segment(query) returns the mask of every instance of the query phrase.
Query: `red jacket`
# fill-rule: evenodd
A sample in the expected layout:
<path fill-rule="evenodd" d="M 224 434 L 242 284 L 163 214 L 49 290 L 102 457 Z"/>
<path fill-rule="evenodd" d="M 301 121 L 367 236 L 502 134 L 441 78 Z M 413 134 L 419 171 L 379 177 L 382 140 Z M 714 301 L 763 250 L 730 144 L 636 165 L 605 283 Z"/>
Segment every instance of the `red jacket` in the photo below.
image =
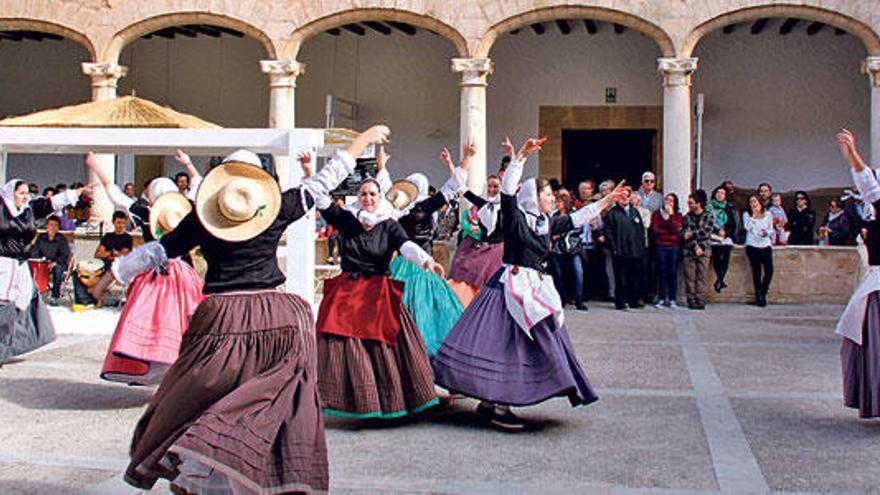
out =
<path fill-rule="evenodd" d="M 682 226 L 683 218 L 681 214 L 676 212 L 670 215 L 668 219 L 664 219 L 659 210 L 652 213 L 651 230 L 654 236 L 655 244 L 658 246 L 671 247 L 678 246 L 680 241 L 680 233 Z"/>

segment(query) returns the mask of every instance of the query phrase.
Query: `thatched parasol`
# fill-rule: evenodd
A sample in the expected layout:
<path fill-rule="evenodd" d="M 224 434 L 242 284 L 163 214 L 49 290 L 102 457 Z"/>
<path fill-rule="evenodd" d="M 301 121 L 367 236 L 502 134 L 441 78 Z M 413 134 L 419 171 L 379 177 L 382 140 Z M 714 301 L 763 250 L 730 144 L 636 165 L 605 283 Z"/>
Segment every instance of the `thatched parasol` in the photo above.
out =
<path fill-rule="evenodd" d="M 36 112 L 28 115 L 8 118 L 0 121 L 0 126 L 11 127 L 56 127 L 79 128 L 183 128 L 190 129 L 207 128 L 216 129 L 220 126 L 191 115 L 181 113 L 167 107 L 131 95 L 103 101 L 92 102 Z"/>

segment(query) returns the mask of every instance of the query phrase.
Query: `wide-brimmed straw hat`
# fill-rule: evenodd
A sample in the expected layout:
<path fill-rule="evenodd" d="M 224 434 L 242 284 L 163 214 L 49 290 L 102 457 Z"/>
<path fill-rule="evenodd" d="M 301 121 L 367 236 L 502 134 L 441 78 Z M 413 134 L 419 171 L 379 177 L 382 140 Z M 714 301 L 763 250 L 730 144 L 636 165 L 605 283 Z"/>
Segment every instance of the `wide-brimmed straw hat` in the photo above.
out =
<path fill-rule="evenodd" d="M 166 192 L 155 199 L 151 207 L 150 212 L 149 224 L 150 230 L 154 237 L 158 239 L 175 229 L 184 217 L 192 211 L 192 204 L 184 195 L 178 192 Z"/>
<path fill-rule="evenodd" d="M 257 165 L 238 161 L 226 161 L 210 171 L 203 179 L 196 196 L 196 212 L 206 230 L 219 239 L 235 242 L 249 240 L 264 232 L 275 220 L 280 210 L 281 196 L 279 185 L 271 175 Z"/>
<path fill-rule="evenodd" d="M 404 209 L 418 197 L 418 187 L 412 182 L 405 179 L 394 181 L 386 195 L 386 199 L 397 209 Z"/>

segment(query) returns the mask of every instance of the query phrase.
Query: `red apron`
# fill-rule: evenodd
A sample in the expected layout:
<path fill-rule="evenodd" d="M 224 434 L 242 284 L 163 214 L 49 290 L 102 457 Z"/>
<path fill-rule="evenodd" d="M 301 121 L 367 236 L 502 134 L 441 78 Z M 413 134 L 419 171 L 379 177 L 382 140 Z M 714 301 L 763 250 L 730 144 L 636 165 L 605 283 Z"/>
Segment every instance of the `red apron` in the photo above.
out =
<path fill-rule="evenodd" d="M 351 273 L 344 273 L 324 281 L 324 290 L 316 326 L 317 332 L 362 339 L 379 341 L 394 346 L 400 329 L 400 311 L 404 284 L 385 276 L 358 276 L 353 279 Z"/>

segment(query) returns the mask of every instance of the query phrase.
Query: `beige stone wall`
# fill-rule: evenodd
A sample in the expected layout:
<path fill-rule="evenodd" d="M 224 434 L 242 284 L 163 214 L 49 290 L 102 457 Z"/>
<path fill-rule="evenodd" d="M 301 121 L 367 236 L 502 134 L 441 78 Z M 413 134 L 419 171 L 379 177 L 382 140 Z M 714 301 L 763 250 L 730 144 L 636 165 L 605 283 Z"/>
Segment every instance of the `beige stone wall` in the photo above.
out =
<path fill-rule="evenodd" d="M 780 247 L 773 250 L 774 273 L 768 298 L 770 303 L 824 303 L 845 304 L 858 284 L 861 276 L 862 264 L 857 248 L 853 247 Z M 715 278 L 714 272 L 710 269 L 708 300 L 714 302 L 746 302 L 755 300 L 749 263 L 743 247 L 735 247 L 731 257 L 730 270 L 725 280 L 729 287 L 718 295 L 713 289 Z M 683 281 L 679 280 L 683 294 Z"/>
<path fill-rule="evenodd" d="M 267 58 L 295 58 L 301 44 L 318 32 L 347 23 L 373 19 L 403 21 L 431 30 L 449 39 L 462 57 L 489 57 L 494 40 L 503 33 L 532 23 L 561 18 L 589 18 L 622 24 L 645 34 L 656 42 L 664 56 L 688 57 L 704 35 L 727 24 L 765 17 L 793 17 L 823 22 L 846 30 L 861 40 L 870 55 L 880 55 L 880 12 L 874 0 L 803 0 L 794 5 L 790 2 L 747 0 L 607 0 L 579 1 L 525 0 L 362 0 L 354 3 L 349 0 L 237 0 L 1 0 L 0 5 L 0 29 L 31 29 L 63 35 L 84 45 L 97 62 L 115 62 L 124 46 L 142 34 L 173 25 L 196 23 L 223 25 L 242 31 L 264 44 Z"/>

